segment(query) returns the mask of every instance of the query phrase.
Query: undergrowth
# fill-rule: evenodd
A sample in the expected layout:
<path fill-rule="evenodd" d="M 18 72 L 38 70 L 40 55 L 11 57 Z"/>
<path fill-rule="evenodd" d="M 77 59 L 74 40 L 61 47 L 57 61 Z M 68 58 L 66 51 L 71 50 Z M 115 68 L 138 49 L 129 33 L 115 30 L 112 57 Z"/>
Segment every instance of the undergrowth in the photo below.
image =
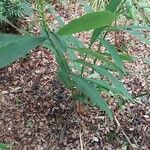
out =
<path fill-rule="evenodd" d="M 111 108 L 106 100 L 102 98 L 103 93 L 117 101 L 118 105 L 122 106 L 126 102 L 133 102 L 133 98 L 122 83 L 121 80 L 127 73 L 124 66 L 124 61 L 134 61 L 133 57 L 128 54 L 127 51 L 121 48 L 120 48 L 119 52 L 115 44 L 110 43 L 110 41 L 106 38 L 109 33 L 113 31 L 115 33 L 121 31 L 127 32 L 136 37 L 140 39 L 147 44 L 149 44 L 149 40 L 146 38 L 150 36 L 144 32 L 149 29 L 149 25 L 137 25 L 134 16 L 133 12 L 129 6 L 132 5 L 125 0 L 115 0 L 117 1 L 112 0 L 106 5 L 104 10 L 95 12 L 87 3 L 81 3 L 87 13 L 65 25 L 64 21 L 57 13 L 50 4 L 45 1 L 41 0 L 36 0 L 35 4 L 34 13 L 38 14 L 38 23 L 40 23 L 41 29 L 41 35 L 37 36 L 26 34 L 26 31 L 20 30 L 24 34 L 19 36 L 14 35 L 0 34 L 0 69 L 12 63 L 22 57 L 28 53 L 33 49 L 41 44 L 49 50 L 53 52 L 59 65 L 58 74 L 59 77 L 67 88 L 70 89 L 72 98 L 73 100 L 81 102 L 86 103 L 93 106 L 94 105 L 105 111 L 111 120 L 113 119 L 113 112 Z M 73 35 L 80 32 L 85 32 L 88 31 L 92 31 L 92 35 L 87 46 Z M 133 24 L 131 25 L 117 25 L 117 20 L 123 16 L 127 19 L 132 20 Z M 60 25 L 59 27 L 55 26 L 53 22 L 47 22 L 46 16 L 47 12 L 52 14 L 56 19 Z M 97 42 L 98 46 L 95 50 L 93 46 Z M 50 26 L 52 27 L 53 24 L 53 30 L 50 30 Z M 106 49 L 103 53 L 101 49 Z M 2 13 L 1 18 L 5 17 Z"/>

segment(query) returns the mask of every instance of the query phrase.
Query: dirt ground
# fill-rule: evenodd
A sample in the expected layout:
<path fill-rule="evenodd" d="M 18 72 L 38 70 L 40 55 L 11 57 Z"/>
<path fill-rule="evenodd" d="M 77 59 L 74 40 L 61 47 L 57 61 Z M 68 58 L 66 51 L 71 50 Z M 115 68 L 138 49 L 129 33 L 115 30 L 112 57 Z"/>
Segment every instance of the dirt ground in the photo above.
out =
<path fill-rule="evenodd" d="M 130 150 L 134 149 L 141 150 L 150 150 L 150 97 L 144 96 L 136 99 L 137 103 L 133 103 L 127 104 L 118 110 L 118 107 L 113 99 L 108 100 L 111 107 L 114 111 L 116 120 L 111 122 L 106 115 L 98 109 L 83 105 L 84 109 L 84 114 L 77 114 L 74 110 L 74 103 L 71 99 L 69 91 L 63 86 L 57 77 L 57 67 L 58 67 L 53 55 L 41 47 L 39 47 L 31 54 L 8 67 L 0 70 L 0 142 L 9 143 L 12 150 Z M 126 67 L 129 72 L 128 76 L 122 80 L 128 89 L 132 94 L 137 95 L 150 88 L 150 66 L 146 65 L 145 61 L 150 55 L 150 48 L 124 33 L 124 41 L 129 44 L 127 48 L 130 54 L 136 56 L 137 60 L 132 63 L 126 63 Z M 87 35 L 79 37 L 83 40 L 87 41 Z"/>

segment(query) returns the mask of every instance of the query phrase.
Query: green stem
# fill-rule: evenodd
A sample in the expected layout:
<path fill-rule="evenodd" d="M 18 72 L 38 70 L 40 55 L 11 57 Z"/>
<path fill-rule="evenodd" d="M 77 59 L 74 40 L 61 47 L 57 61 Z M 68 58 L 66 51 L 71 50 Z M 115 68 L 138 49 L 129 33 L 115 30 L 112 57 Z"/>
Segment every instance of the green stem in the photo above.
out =
<path fill-rule="evenodd" d="M 81 70 L 81 75 L 83 75 L 84 70 L 85 66 L 83 64 Z M 87 54 L 86 54 L 83 59 L 85 61 L 87 57 Z M 90 49 L 92 45 L 91 44 L 87 47 Z"/>
<path fill-rule="evenodd" d="M 142 93 L 133 97 L 135 99 L 139 97 L 145 96 L 148 95 L 149 97 L 150 93 L 148 92 L 144 92 L 146 93 Z"/>
<path fill-rule="evenodd" d="M 82 76 L 85 68 L 85 67 L 83 64 L 81 70 L 81 74 Z M 83 59 L 85 61 L 87 57 L 87 54 L 86 54 Z"/>
<path fill-rule="evenodd" d="M 101 50 L 101 46 L 100 42 L 98 48 L 97 52 L 99 52 Z M 97 60 L 97 58 L 95 58 L 93 62 L 94 66 L 96 64 Z M 103 37 L 104 38 L 105 38 L 108 32 L 106 32 Z M 93 74 L 94 73 L 94 69 L 93 68 L 91 73 Z"/>
<path fill-rule="evenodd" d="M 45 16 L 44 5 L 44 1 L 40 0 L 38 0 L 38 5 L 39 9 L 38 7 L 40 17 L 42 18 L 42 27 L 43 27 L 48 39 L 52 45 L 52 46 L 55 50 L 56 54 L 58 58 L 57 58 L 63 66 L 63 69 L 64 67 L 66 74 L 67 72 L 67 77 L 69 81 L 70 84 L 71 96 L 74 97 L 74 90 L 72 80 L 70 78 L 70 71 L 64 62 L 63 63 L 62 56 L 61 57 L 58 49 L 57 49 L 54 43 L 51 39 L 49 33 L 49 32 L 51 33 L 56 37 L 57 37 L 53 32 L 49 31 L 48 27 L 49 28 L 45 20 Z"/>
<path fill-rule="evenodd" d="M 99 44 L 97 52 L 99 52 L 101 49 L 101 44 Z M 94 66 L 96 64 L 97 58 L 95 58 L 93 62 Z"/>

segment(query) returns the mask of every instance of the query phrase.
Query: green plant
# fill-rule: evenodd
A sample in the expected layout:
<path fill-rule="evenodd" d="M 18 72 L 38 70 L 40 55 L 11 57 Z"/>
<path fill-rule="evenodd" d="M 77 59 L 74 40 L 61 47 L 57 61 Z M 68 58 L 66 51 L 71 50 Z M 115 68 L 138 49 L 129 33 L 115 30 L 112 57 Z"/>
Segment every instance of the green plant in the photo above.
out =
<path fill-rule="evenodd" d="M 136 24 L 149 24 L 150 22 L 150 6 L 149 8 L 150 2 L 148 0 L 144 0 L 140 1 L 136 0 L 128 0 L 125 2 L 124 9 L 124 10 L 128 10 L 124 12 L 124 15 L 130 19 L 132 19 L 135 25 Z"/>
<path fill-rule="evenodd" d="M 6 18 L 12 20 L 14 18 L 20 18 L 22 15 L 22 10 L 20 6 L 20 2 L 17 0 L 2 0 L 0 3 L 0 11 L 1 15 L 5 16 Z"/>
<path fill-rule="evenodd" d="M 107 6 L 109 2 L 109 0 L 89 0 L 89 2 L 93 9 L 96 10 L 96 11 L 105 9 L 106 5 Z"/>
<path fill-rule="evenodd" d="M 8 150 L 9 149 L 9 145 L 1 143 L 0 144 L 0 150 Z"/>
<path fill-rule="evenodd" d="M 113 96 L 120 104 L 122 100 L 124 101 L 128 101 L 132 100 L 132 97 L 124 86 L 119 79 L 126 74 L 124 67 L 123 62 L 127 60 L 134 60 L 125 51 L 121 52 L 118 52 L 115 46 L 110 43 L 106 38 L 106 35 L 111 31 L 125 30 L 134 31 L 133 29 L 137 30 L 137 28 L 130 26 L 117 26 L 113 25 L 113 22 L 116 21 L 119 16 L 121 9 L 118 9 L 123 5 L 122 1 L 118 0 L 115 1 L 111 0 L 104 11 L 94 12 L 88 13 L 72 21 L 65 26 L 64 23 L 59 16 L 56 15 L 56 19 L 59 21 L 61 30 L 55 27 L 54 26 L 55 32 L 50 31 L 49 26 L 45 19 L 45 12 L 47 11 L 48 7 L 52 14 L 56 13 L 54 9 L 43 0 L 36 0 L 36 10 L 39 15 L 39 20 L 41 24 L 42 29 L 42 35 L 38 37 L 36 36 L 20 36 L 0 34 L 0 68 L 4 67 L 15 61 L 26 54 L 32 49 L 43 43 L 43 45 L 53 52 L 59 65 L 58 74 L 59 77 L 68 88 L 70 89 L 73 99 L 90 104 L 93 104 L 105 111 L 110 118 L 113 119 L 113 113 L 106 101 L 101 97 L 102 93 L 105 93 L 109 96 Z M 72 34 L 85 31 L 89 31 L 93 29 L 93 33 L 89 43 L 88 47 L 72 35 Z M 99 42 L 99 46 L 96 50 L 92 47 L 96 40 Z M 105 47 L 105 52 L 101 52 L 101 47 Z M 79 52 L 78 56 L 76 52 Z"/>
<path fill-rule="evenodd" d="M 18 31 L 20 26 L 20 20 L 27 16 L 30 16 L 33 12 L 31 8 L 30 9 L 30 4 L 25 1 L 27 0 L 2 0 L 0 3 L 0 27 L 2 32 L 6 32 L 7 33 L 12 32 L 14 31 L 16 33 L 15 31 Z"/>

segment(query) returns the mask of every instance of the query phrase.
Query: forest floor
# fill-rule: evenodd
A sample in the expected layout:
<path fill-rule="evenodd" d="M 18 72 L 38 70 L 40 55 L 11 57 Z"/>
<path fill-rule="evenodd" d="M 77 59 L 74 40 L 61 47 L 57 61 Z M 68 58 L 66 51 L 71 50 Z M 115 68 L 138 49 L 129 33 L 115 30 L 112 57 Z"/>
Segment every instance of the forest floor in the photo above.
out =
<path fill-rule="evenodd" d="M 120 110 L 113 99 L 109 99 L 108 101 L 115 113 L 115 119 L 117 117 L 118 125 L 115 120 L 111 122 L 106 115 L 101 111 L 99 109 L 88 106 L 84 106 L 84 113 L 78 114 L 73 111 L 74 103 L 71 99 L 69 91 L 63 86 L 57 77 L 57 70 L 58 66 L 53 55 L 41 47 L 39 47 L 30 55 L 26 58 L 22 59 L 8 67 L 0 70 L 0 142 L 6 143 L 10 144 L 12 150 L 128 150 L 132 149 L 145 150 L 150 150 L 150 97 L 146 96 L 143 96 L 137 99 L 137 103 L 132 103 L 126 104 Z M 122 80 L 128 89 L 132 94 L 137 95 L 150 88 L 150 66 L 146 65 L 145 61 L 150 55 L 150 49 L 144 44 L 124 33 L 123 35 L 124 41 L 127 45 L 128 52 L 137 58 L 135 62 L 125 64 L 128 71 L 129 75 Z M 80 35 L 80 39 L 86 42 L 89 35 L 83 34 L 85 35 Z M 73 14 L 69 11 L 62 14 L 66 15 Z M 79 11 L 75 11 L 74 14 L 78 16 Z M 109 38 L 114 35 L 110 35 Z M 68 18 L 72 16 L 67 16 Z"/>

